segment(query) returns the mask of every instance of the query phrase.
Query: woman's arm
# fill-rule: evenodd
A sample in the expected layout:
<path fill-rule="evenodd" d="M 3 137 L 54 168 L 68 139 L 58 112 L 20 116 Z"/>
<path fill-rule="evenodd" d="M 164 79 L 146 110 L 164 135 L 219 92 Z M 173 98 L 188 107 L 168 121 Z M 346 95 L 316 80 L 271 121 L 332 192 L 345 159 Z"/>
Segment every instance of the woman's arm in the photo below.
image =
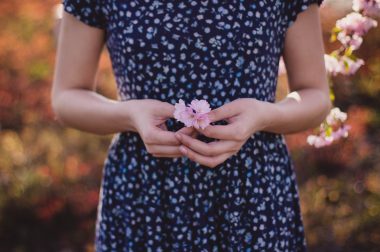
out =
<path fill-rule="evenodd" d="M 273 104 L 269 103 L 265 108 L 264 114 L 266 115 L 264 131 L 287 134 L 302 131 L 314 127 L 319 126 L 327 116 L 332 106 L 329 96 L 329 87 L 324 62 L 324 49 L 318 8 L 317 4 L 311 4 L 308 9 L 300 13 L 295 21 L 289 28 L 286 35 L 283 56 L 287 71 L 290 92 L 285 99 Z"/>
<path fill-rule="evenodd" d="M 99 59 L 104 43 L 104 31 L 84 24 L 68 13 L 64 12 L 60 30 L 58 47 L 52 92 L 52 107 L 58 120 L 62 125 L 97 134 L 109 134 L 124 131 L 135 130 L 131 123 L 129 110 L 132 100 L 124 102 L 109 99 L 95 92 L 96 86 L 95 78 L 97 70 Z"/>
<path fill-rule="evenodd" d="M 109 99 L 95 92 L 96 86 L 95 78 L 100 55 L 104 44 L 104 30 L 92 27 L 81 22 L 72 15 L 65 12 L 61 23 L 58 47 L 58 51 L 52 93 L 52 106 L 57 118 L 63 125 L 68 126 L 84 131 L 100 134 L 108 134 L 129 131 L 138 133 L 145 145 L 147 152 L 156 157 L 182 157 L 179 147 L 180 142 L 176 139 L 174 132 L 168 131 L 165 123 L 168 118 L 174 118 L 175 106 L 167 102 L 153 99 L 132 99 L 125 101 L 120 101 Z M 185 127 L 177 131 L 194 138 L 195 130 Z"/>

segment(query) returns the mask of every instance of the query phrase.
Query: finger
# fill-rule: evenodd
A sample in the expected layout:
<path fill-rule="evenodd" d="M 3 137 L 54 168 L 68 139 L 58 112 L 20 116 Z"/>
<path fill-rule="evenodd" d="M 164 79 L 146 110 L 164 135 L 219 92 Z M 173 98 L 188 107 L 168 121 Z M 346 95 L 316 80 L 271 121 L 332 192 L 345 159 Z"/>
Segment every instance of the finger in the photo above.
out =
<path fill-rule="evenodd" d="M 193 127 L 184 127 L 182 128 L 176 132 L 183 133 L 192 137 L 192 138 L 196 138 L 199 134 L 200 135 L 198 131 Z"/>
<path fill-rule="evenodd" d="M 180 135 L 179 138 L 182 144 L 196 152 L 202 155 L 207 156 L 214 156 L 222 154 L 228 152 L 237 151 L 237 142 L 235 141 L 224 140 L 222 141 L 215 141 L 208 143 L 198 140 L 186 135 Z"/>
<path fill-rule="evenodd" d="M 227 103 L 225 103 L 225 104 L 215 109 L 214 109 L 207 113 L 208 116 L 210 120 L 210 123 L 213 122 L 219 121 L 224 119 L 232 117 L 240 113 L 241 107 L 239 110 L 239 108 L 235 103 L 231 102 Z M 206 129 L 208 127 L 207 125 Z"/>
<path fill-rule="evenodd" d="M 231 156 L 235 154 L 233 153 L 224 153 L 220 155 L 210 157 L 201 155 L 184 146 L 183 147 L 185 151 L 183 152 L 182 153 L 188 157 L 190 159 L 196 162 L 209 167 L 211 168 L 215 168 L 218 165 L 223 162 Z"/>
<path fill-rule="evenodd" d="M 152 155 L 155 157 L 166 157 L 173 158 L 182 157 L 185 155 L 181 153 L 182 154 L 176 155 L 172 155 L 158 154 Z"/>
<path fill-rule="evenodd" d="M 197 129 L 197 131 L 206 136 L 210 138 L 212 138 L 224 140 L 237 140 L 242 139 L 245 135 L 246 134 L 245 130 L 238 126 L 240 124 L 234 123 L 230 123 L 232 124 L 222 125 L 209 125 L 204 129 Z"/>
<path fill-rule="evenodd" d="M 165 145 L 179 145 L 180 141 L 175 137 L 175 132 L 164 130 L 158 127 L 152 127 L 144 137 L 144 141 L 146 144 Z"/>
<path fill-rule="evenodd" d="M 182 154 L 180 150 L 179 151 L 179 146 L 175 146 L 159 145 L 146 145 L 147 152 L 153 155 L 180 155 Z"/>
<path fill-rule="evenodd" d="M 173 104 L 166 102 L 161 102 L 159 107 L 158 105 L 155 110 L 155 115 L 160 116 L 167 118 L 174 118 L 174 116 L 175 106 Z"/>
<path fill-rule="evenodd" d="M 195 134 L 193 133 L 197 131 L 193 128 L 195 127 L 182 127 L 182 128 L 176 131 L 177 132 L 182 133 L 188 135 L 190 135 Z"/>

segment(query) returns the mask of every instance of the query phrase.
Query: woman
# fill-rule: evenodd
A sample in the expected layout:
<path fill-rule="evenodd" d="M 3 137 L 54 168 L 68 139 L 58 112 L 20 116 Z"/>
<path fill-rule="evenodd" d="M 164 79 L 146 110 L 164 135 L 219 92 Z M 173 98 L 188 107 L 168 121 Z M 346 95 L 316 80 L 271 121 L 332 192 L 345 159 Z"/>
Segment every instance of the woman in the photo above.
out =
<path fill-rule="evenodd" d="M 308 129 L 319 125 L 327 115 L 331 107 L 323 56 L 324 52 L 318 10 L 322 0 L 269 1 L 232 0 L 174 1 L 152 0 L 111 1 L 90 0 L 64 0 L 64 10 L 52 94 L 52 105 L 59 121 L 63 124 L 81 130 L 98 134 L 115 134 L 105 160 L 98 211 L 95 242 L 97 251 L 305 251 L 306 244 L 293 165 L 283 135 Z M 182 99 L 188 104 L 195 98 L 208 100 L 212 109 L 208 116 L 212 123 L 203 130 L 187 127 L 173 118 L 174 104 Z M 99 56 L 104 43 L 108 48 L 117 84 L 119 100 L 111 100 L 96 93 L 95 78 Z M 285 99 L 275 103 L 275 94 L 279 61 L 282 54 L 288 73 L 290 93 Z"/>

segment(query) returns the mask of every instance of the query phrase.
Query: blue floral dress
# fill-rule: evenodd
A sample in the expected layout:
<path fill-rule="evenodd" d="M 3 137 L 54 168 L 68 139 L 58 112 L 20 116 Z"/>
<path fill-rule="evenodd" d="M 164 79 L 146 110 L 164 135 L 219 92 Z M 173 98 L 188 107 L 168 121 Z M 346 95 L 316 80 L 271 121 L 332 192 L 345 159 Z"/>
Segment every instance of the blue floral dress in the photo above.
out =
<path fill-rule="evenodd" d="M 185 157 L 173 158 L 155 157 L 148 153 L 140 136 L 135 132 L 126 131 L 115 134 L 109 147 L 104 166 L 97 220 L 95 245 L 97 251 L 198 251 L 202 252 L 215 251 L 306 251 L 306 243 L 293 164 L 283 135 L 261 131 L 254 133 L 242 147 L 238 153 L 212 169 L 199 164 Z M 63 0 L 64 10 L 88 25 L 105 30 L 105 42 L 110 55 L 120 100 L 137 99 L 156 99 L 174 104 L 182 99 L 188 104 L 195 98 L 208 100 L 212 109 L 238 98 L 248 97 L 270 102 L 275 102 L 279 60 L 283 50 L 286 31 L 300 13 L 313 3 L 320 5 L 321 0 L 120 0 Z M 166 123 L 169 130 L 175 131 L 185 126 L 171 117 Z M 198 138 L 207 142 L 212 140 L 202 135 Z M 225 124 L 224 120 L 214 124 Z"/>

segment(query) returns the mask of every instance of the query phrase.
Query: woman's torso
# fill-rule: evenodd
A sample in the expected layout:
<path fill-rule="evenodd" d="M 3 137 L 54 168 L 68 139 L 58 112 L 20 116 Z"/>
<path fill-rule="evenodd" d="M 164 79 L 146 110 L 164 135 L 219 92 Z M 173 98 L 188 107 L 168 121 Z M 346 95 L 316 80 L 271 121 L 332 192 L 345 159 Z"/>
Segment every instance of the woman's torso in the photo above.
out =
<path fill-rule="evenodd" d="M 209 169 L 186 158 L 155 158 L 148 154 L 139 135 L 134 132 L 122 132 L 114 136 L 106 161 L 103 180 L 102 217 L 99 221 L 98 244 L 128 244 L 122 240 L 114 238 L 118 234 L 131 242 L 130 247 L 146 246 L 157 249 L 157 245 L 150 245 L 148 238 L 159 237 L 153 241 L 164 246 L 174 246 L 182 251 L 191 251 L 190 244 L 200 251 L 211 251 L 216 248 L 223 249 L 259 246 L 283 248 L 302 244 L 303 238 L 297 199 L 294 173 L 283 135 L 269 132 L 257 132 L 250 137 L 238 153 L 213 169 Z M 278 65 L 283 46 L 286 24 L 285 1 L 251 1 L 247 0 L 213 1 L 147 1 L 105 0 L 102 10 L 107 18 L 106 42 L 111 58 L 120 99 L 156 99 L 174 104 L 181 98 L 188 104 L 192 99 L 206 99 L 213 109 L 236 99 L 249 97 L 274 103 L 277 83 Z M 177 130 L 185 125 L 171 118 L 167 122 L 168 130 Z M 136 224 L 136 218 L 143 215 L 151 221 L 161 219 L 159 223 Z M 191 231 L 192 236 L 186 242 L 177 238 Z M 106 229 L 107 225 L 111 226 L 112 234 Z M 152 229 L 158 225 L 161 230 Z M 208 244 L 202 244 L 204 238 Z"/>

